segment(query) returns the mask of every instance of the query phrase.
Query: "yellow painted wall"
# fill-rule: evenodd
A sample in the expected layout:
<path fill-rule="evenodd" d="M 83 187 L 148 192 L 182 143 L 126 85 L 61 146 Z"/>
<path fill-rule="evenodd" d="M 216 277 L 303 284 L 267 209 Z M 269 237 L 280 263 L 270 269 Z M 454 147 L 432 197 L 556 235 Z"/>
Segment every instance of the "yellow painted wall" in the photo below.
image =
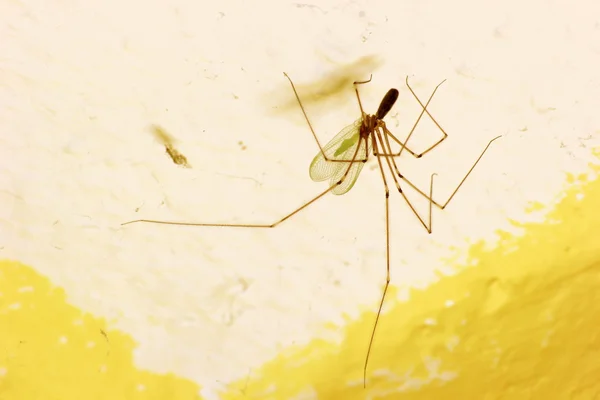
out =
<path fill-rule="evenodd" d="M 596 316 L 600 308 L 598 285 L 600 281 L 600 241 L 591 233 L 600 222 L 600 182 L 597 178 L 600 165 L 594 165 L 589 175 L 569 178 L 573 183 L 560 203 L 547 217 L 548 222 L 524 224 L 525 232 L 521 238 L 506 234 L 497 248 L 488 249 L 476 244 L 469 252 L 469 260 L 477 260 L 477 267 L 457 267 L 458 275 L 444 278 L 424 291 L 412 291 L 410 301 L 396 304 L 386 313 L 380 325 L 366 389 L 361 388 L 365 344 L 374 316 L 372 312 L 364 312 L 358 321 L 348 321 L 348 325 L 329 328 L 345 332 L 340 345 L 322 340 L 314 340 L 306 346 L 285 349 L 273 360 L 251 372 L 247 378 L 231 384 L 221 395 L 223 399 L 291 399 L 304 393 L 322 399 L 475 399 L 594 399 L 600 394 L 598 351 L 600 347 Z M 172 374 L 162 375 L 138 369 L 131 360 L 136 340 L 117 330 L 108 328 L 104 320 L 67 304 L 64 292 L 27 265 L 5 260 L 0 265 L 0 349 L 0 395 L 3 400 L 29 399 L 197 399 L 198 385 Z"/>

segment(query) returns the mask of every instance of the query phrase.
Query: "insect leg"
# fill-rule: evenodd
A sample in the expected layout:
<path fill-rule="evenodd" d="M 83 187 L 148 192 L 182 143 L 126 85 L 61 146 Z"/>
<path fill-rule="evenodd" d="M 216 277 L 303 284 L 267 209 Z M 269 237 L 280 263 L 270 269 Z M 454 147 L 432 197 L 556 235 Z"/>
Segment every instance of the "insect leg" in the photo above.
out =
<path fill-rule="evenodd" d="M 450 202 L 464 183 L 470 174 L 474 169 L 485 153 L 494 141 L 501 137 L 501 135 L 490 140 L 479 156 L 467 172 L 454 190 L 446 201 L 442 203 L 434 200 L 431 195 L 427 195 L 407 178 L 399 172 L 397 165 L 393 162 L 396 174 L 423 197 L 430 201 L 437 207 L 443 210 Z"/>
<path fill-rule="evenodd" d="M 221 227 L 252 228 L 273 228 L 292 217 L 312 204 L 337 187 L 342 184 L 347 177 L 353 165 L 352 161 L 356 158 L 360 146 L 357 146 L 352 160 L 348 163 L 348 167 L 345 172 L 338 181 L 331 185 L 326 190 L 296 209 L 273 223 L 267 224 L 255 224 L 241 223 L 237 224 L 219 223 L 186 222 L 153 220 L 143 219 L 130 221 L 120 224 L 125 225 L 141 222 L 159 224 L 185 226 Z"/>
<path fill-rule="evenodd" d="M 389 190 L 380 156 L 377 158 L 378 163 L 385 189 L 385 213 L 386 235 L 386 279 L 380 302 L 367 349 L 363 371 L 363 384 L 366 388 L 366 377 L 367 369 L 376 330 L 379 320 L 391 278 L 390 271 L 390 247 L 389 210 Z M 374 151 L 378 150 L 377 140 L 374 132 L 372 136 L 372 146 Z"/>
<path fill-rule="evenodd" d="M 337 162 L 350 162 L 349 160 L 333 160 L 327 157 L 323 148 L 310 121 L 302 103 L 296 89 L 294 84 L 290 77 L 284 72 L 285 77 L 289 80 L 293 91 L 299 105 L 306 121 L 323 157 L 326 161 Z M 361 116 L 365 115 L 362 111 L 362 106 L 360 102 L 360 98 L 358 96 L 358 92 L 355 87 L 356 92 L 361 110 Z M 371 78 L 367 81 L 361 82 L 354 82 L 354 85 L 370 82 Z M 352 160 L 351 162 L 366 162 L 368 160 Z M 368 158 L 368 152 L 367 155 Z"/>
<path fill-rule="evenodd" d="M 401 147 L 398 153 L 392 153 L 390 147 L 390 154 L 385 154 L 390 156 L 397 157 L 401 155 L 403 150 L 408 151 L 414 158 L 420 158 L 441 143 L 448 136 L 444 129 L 437 122 L 427 109 L 427 107 L 437 91 L 437 90 L 445 81 L 445 80 L 436 86 L 425 105 L 423 105 L 408 84 L 408 77 L 406 79 L 407 85 L 413 95 L 421 105 L 422 110 L 410 131 L 406 139 L 403 143 L 398 139 L 386 128 L 387 133 L 392 140 L 401 146 Z M 422 117 L 426 112 L 436 125 L 442 132 L 444 136 L 433 145 L 421 153 L 417 153 L 407 147 L 408 140 L 410 139 Z"/>

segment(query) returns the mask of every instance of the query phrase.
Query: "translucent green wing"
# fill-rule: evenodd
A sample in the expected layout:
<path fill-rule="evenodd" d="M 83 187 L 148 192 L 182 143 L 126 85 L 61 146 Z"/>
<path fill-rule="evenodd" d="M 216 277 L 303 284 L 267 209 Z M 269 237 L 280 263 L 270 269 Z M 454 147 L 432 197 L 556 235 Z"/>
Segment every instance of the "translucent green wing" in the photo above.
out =
<path fill-rule="evenodd" d="M 349 148 L 358 143 L 359 133 L 359 129 L 362 122 L 362 118 L 358 118 L 355 122 L 341 130 L 333 139 L 324 146 L 323 151 L 326 155 L 328 159 L 344 159 L 351 160 L 353 153 L 347 157 L 343 156 Z M 309 171 L 311 179 L 318 182 L 329 179 L 338 169 L 343 167 L 346 163 L 327 162 L 321 151 L 314 158 L 310 166 Z"/>
<path fill-rule="evenodd" d="M 350 190 L 354 185 L 365 163 L 363 162 L 357 162 L 353 163 L 336 163 L 341 165 L 336 174 L 331 177 L 330 182 L 331 186 L 340 180 L 348 168 L 350 167 L 348 174 L 340 186 L 335 187 L 332 191 L 333 194 L 340 195 L 344 194 Z M 365 140 L 359 140 L 358 144 L 354 145 L 347 153 L 348 157 L 351 158 L 356 150 L 356 146 L 359 145 L 358 151 L 356 156 L 356 160 L 365 160 L 367 155 L 367 146 Z"/>
<path fill-rule="evenodd" d="M 357 179 L 364 164 L 363 162 L 348 163 L 342 162 L 328 162 L 320 151 L 315 157 L 312 162 L 309 170 L 312 181 L 323 181 L 329 179 L 332 186 L 340 180 L 348 168 L 351 168 L 343 183 L 332 190 L 332 193 L 339 195 L 346 193 L 352 188 Z M 355 160 L 364 160 L 367 155 L 367 149 L 366 142 L 360 139 L 360 127 L 362 123 L 362 118 L 358 118 L 353 124 L 349 125 L 340 131 L 328 144 L 324 146 L 323 150 L 328 159 L 333 160 L 352 160 L 358 145 L 359 147 Z"/>

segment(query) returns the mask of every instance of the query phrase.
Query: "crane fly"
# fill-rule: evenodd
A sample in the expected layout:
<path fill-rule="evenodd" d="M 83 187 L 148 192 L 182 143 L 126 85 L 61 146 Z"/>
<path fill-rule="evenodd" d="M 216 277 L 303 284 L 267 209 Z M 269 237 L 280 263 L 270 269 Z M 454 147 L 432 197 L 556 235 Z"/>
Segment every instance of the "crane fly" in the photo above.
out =
<path fill-rule="evenodd" d="M 309 128 L 319 148 L 319 152 L 310 164 L 309 173 L 312 180 L 317 182 L 329 180 L 328 188 L 299 207 L 272 223 L 262 224 L 238 223 L 234 224 L 224 223 L 184 222 L 142 219 L 127 222 L 122 225 L 140 222 L 186 226 L 250 228 L 274 228 L 297 214 L 330 192 L 336 195 L 344 195 L 354 186 L 364 165 L 371 155 L 376 158 L 381 175 L 385 192 L 386 268 L 386 278 L 369 341 L 363 367 L 363 384 L 366 388 L 367 369 L 377 327 L 391 279 L 390 270 L 389 186 L 385 171 L 387 170 L 397 190 L 418 220 L 428 233 L 432 232 L 431 214 L 433 206 L 443 210 L 449 204 L 492 143 L 498 136 L 489 141 L 481 153 L 445 202 L 438 202 L 433 199 L 433 185 L 435 173 L 431 175 L 428 195 L 401 173 L 395 160 L 405 151 L 415 158 L 420 158 L 431 151 L 446 139 L 448 135 L 427 109 L 435 93 L 445 80 L 436 86 L 424 105 L 408 83 L 408 75 L 406 79 L 407 87 L 422 109 L 403 143 L 391 133 L 383 120 L 395 103 L 399 94 L 398 90 L 393 88 L 386 93 L 375 114 L 366 114 L 363 109 L 358 89 L 359 85 L 369 83 L 372 77 L 365 81 L 354 81 L 354 88 L 360 110 L 360 117 L 351 124 L 342 129 L 330 142 L 322 146 L 314 130 L 290 76 L 284 73 L 289 82 Z M 414 131 L 425 113 L 442 132 L 442 137 L 421 153 L 417 153 L 409 148 L 407 144 Z M 400 182 L 404 182 L 430 203 L 427 221 L 419 214 L 402 189 Z M 401 147 L 397 152 L 392 151 L 391 142 Z"/>

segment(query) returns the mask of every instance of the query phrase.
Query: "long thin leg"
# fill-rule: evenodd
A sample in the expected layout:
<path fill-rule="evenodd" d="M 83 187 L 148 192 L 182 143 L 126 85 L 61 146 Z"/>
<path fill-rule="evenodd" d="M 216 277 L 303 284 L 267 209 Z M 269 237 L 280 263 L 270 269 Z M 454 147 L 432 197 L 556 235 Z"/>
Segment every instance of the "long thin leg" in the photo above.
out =
<path fill-rule="evenodd" d="M 331 162 L 353 163 L 360 162 L 366 162 L 368 159 L 368 152 L 365 159 L 347 160 L 340 159 L 334 160 L 327 157 L 310 121 L 304 108 L 296 89 L 294 84 L 289 76 L 284 72 L 285 77 L 289 80 L 298 103 L 304 116 L 306 121 L 313 136 L 318 146 L 321 153 L 326 161 Z M 365 113 L 363 111 L 361 102 L 359 94 L 356 86 L 360 84 L 364 84 L 371 81 L 372 74 L 368 81 L 358 81 L 354 82 L 356 94 L 361 112 L 361 116 L 364 117 Z"/>
<path fill-rule="evenodd" d="M 390 268 L 390 238 L 389 215 L 389 190 L 381 159 L 382 157 L 376 157 L 382 177 L 385 189 L 385 206 L 386 240 L 386 279 L 384 287 L 369 342 L 363 370 L 363 382 L 365 388 L 366 386 L 366 374 L 372 348 L 376 331 L 381 314 L 382 309 L 391 279 Z M 411 209 L 427 230 L 431 234 L 432 222 L 432 204 L 430 201 L 429 214 L 429 228 L 424 222 L 412 205 L 408 199 L 403 193 L 392 169 L 392 165 L 389 160 L 389 156 L 385 158 L 394 180 L 399 191 Z M 382 150 L 387 147 L 380 133 L 376 131 L 373 134 L 373 151 L 378 150 L 377 140 L 381 143 Z M 431 177 L 430 188 L 430 197 L 432 196 L 433 186 L 433 177 L 437 174 L 433 173 Z"/>
<path fill-rule="evenodd" d="M 366 389 L 366 377 L 367 369 L 372 347 L 377 326 L 379 321 L 382 308 L 387 292 L 391 278 L 390 273 L 390 240 L 389 217 L 389 190 L 380 156 L 377 160 L 384 184 L 385 192 L 385 214 L 386 236 L 386 280 L 384 288 L 370 338 L 364 364 L 363 373 L 363 384 Z M 377 139 L 373 136 L 373 141 L 372 145 L 375 152 L 378 148 Z"/>
<path fill-rule="evenodd" d="M 390 154 L 380 154 L 386 156 L 399 157 L 402 153 L 403 149 L 407 151 L 415 158 L 420 158 L 440 144 L 448 135 L 444 130 L 437 122 L 427 109 L 427 107 L 440 86 L 446 81 L 444 80 L 436 86 L 425 105 L 422 104 L 418 98 L 417 99 L 422 108 L 422 110 L 410 131 L 407 137 L 403 143 L 398 139 L 385 127 L 385 124 L 382 120 L 382 123 L 386 132 L 392 140 L 401 146 L 401 147 L 398 153 L 393 153 L 390 148 Z M 406 146 L 422 117 L 426 112 L 436 125 L 442 132 L 444 136 L 433 145 L 424 151 L 418 154 Z M 412 94 L 416 97 L 416 96 L 409 85 Z"/>
<path fill-rule="evenodd" d="M 363 84 L 370 83 L 372 79 L 372 74 L 371 74 L 369 79 L 368 80 L 360 81 L 354 81 L 353 83 L 354 85 L 358 85 Z"/>
<path fill-rule="evenodd" d="M 364 116 L 365 114 L 363 110 L 362 104 L 360 98 L 358 90 L 358 85 L 365 84 L 371 82 L 372 76 L 372 74 L 369 79 L 365 81 L 357 81 L 353 82 L 354 87 L 355 91 L 358 101 L 359 107 L 361 112 L 361 116 Z"/>
<path fill-rule="evenodd" d="M 394 167 L 395 173 L 404 181 L 422 196 L 433 203 L 437 207 L 443 210 L 450 202 L 454 197 L 460 188 L 464 183 L 470 174 L 474 169 L 485 153 L 494 141 L 503 136 L 499 135 L 488 142 L 488 143 L 479 156 L 454 190 L 446 201 L 442 204 L 436 201 L 430 196 L 426 194 L 403 175 L 399 171 L 398 167 L 393 159 L 392 160 Z"/>
<path fill-rule="evenodd" d="M 306 208 L 331 191 L 336 187 L 342 184 L 347 177 L 352 166 L 352 163 L 348 163 L 348 167 L 340 180 L 332 185 L 327 189 L 312 199 L 293 211 L 271 224 L 234 224 L 212 223 L 182 222 L 141 219 L 130 221 L 120 224 L 125 225 L 140 222 L 171 225 L 186 226 L 218 227 L 256 228 L 274 228 Z M 353 161 L 356 157 L 360 146 L 357 146 L 353 157 Z"/>
<path fill-rule="evenodd" d="M 396 176 L 395 171 L 397 171 L 397 167 L 394 159 L 390 156 L 384 156 L 385 159 L 394 181 L 399 192 L 411 210 L 428 233 L 432 233 L 431 216 L 431 210 L 432 208 L 430 200 L 430 207 L 429 220 L 427 224 L 423 218 L 422 218 L 410 201 L 402 189 L 398 180 Z M 377 134 L 384 149 L 389 150 L 390 146 L 389 139 L 383 133 L 383 138 L 379 132 Z M 433 177 L 430 185 L 432 191 Z"/>
<path fill-rule="evenodd" d="M 408 75 L 406 78 L 406 84 L 409 89 L 415 98 L 419 103 L 423 109 L 443 134 L 443 137 L 441 138 L 435 143 L 430 147 L 423 152 L 416 156 L 415 157 L 419 158 L 435 148 L 436 147 L 447 138 L 448 135 L 426 108 L 431 98 L 428 101 L 424 107 L 422 103 L 408 83 Z M 444 80 L 437 85 L 433 92 L 432 96 L 437 90 L 446 80 Z M 399 155 L 401 154 L 404 148 L 401 148 L 398 154 Z M 405 145 L 408 141 L 410 136 L 405 140 Z"/>

